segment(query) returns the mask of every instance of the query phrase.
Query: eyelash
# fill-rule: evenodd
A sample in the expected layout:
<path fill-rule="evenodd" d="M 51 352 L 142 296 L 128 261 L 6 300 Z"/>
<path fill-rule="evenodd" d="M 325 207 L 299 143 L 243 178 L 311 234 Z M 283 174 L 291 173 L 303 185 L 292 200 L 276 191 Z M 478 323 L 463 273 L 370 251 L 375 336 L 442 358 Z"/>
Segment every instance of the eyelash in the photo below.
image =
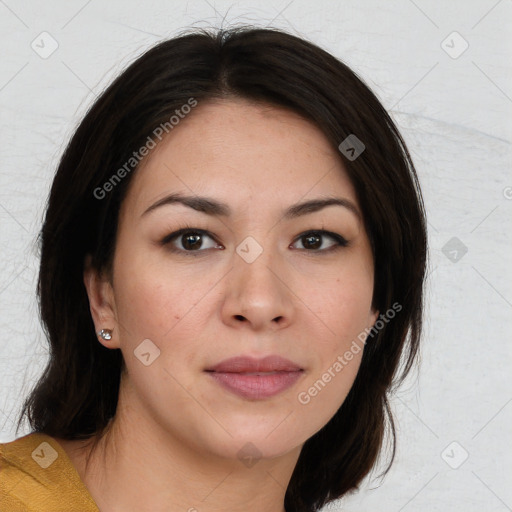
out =
<path fill-rule="evenodd" d="M 218 243 L 210 232 L 199 228 L 195 228 L 191 226 L 187 226 L 165 236 L 160 242 L 162 246 L 167 246 L 171 252 L 196 257 L 209 249 L 202 249 L 191 251 L 176 248 L 172 246 L 171 242 L 180 236 L 186 234 L 195 234 L 203 236 L 208 236 L 218 244 Z M 342 236 L 336 233 L 324 230 L 310 230 L 302 233 L 296 237 L 293 243 L 294 244 L 302 238 L 308 235 L 314 235 L 324 237 L 326 236 L 332 239 L 336 244 L 327 249 L 312 250 L 304 249 L 298 249 L 315 255 L 330 253 L 341 249 L 348 246 L 349 242 Z"/>

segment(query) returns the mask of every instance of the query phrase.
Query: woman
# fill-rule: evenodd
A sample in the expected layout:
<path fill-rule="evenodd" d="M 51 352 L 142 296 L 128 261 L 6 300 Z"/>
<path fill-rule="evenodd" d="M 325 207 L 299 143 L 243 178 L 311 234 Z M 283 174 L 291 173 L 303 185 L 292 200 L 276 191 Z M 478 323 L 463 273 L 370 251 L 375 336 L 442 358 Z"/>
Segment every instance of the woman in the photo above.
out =
<path fill-rule="evenodd" d="M 42 249 L 38 291 L 42 318 L 52 350 L 48 367 L 26 402 L 19 422 L 28 417 L 33 433 L 1 446 L 1 495 L 8 510 L 161 511 L 313 511 L 355 489 L 377 462 L 386 426 L 394 433 L 387 397 L 391 387 L 403 379 L 415 361 L 421 333 L 426 244 L 424 209 L 416 173 L 400 133 L 375 96 L 347 66 L 311 43 L 278 30 L 243 28 L 215 32 L 192 32 L 158 44 L 135 61 L 102 94 L 79 125 L 62 158 L 53 182 L 41 236 Z"/>

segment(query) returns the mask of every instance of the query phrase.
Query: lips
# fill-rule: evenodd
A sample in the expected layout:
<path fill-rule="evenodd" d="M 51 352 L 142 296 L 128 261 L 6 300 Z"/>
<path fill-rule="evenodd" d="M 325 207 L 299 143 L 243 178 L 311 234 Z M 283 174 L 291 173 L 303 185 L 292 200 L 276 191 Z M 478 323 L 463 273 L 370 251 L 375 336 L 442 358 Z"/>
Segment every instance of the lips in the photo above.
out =
<path fill-rule="evenodd" d="M 303 370 L 300 366 L 289 360 L 281 357 L 272 355 L 260 359 L 243 356 L 227 359 L 206 370 L 209 371 L 227 373 L 247 373 L 270 372 L 279 372 L 281 371 L 290 372 Z"/>
<path fill-rule="evenodd" d="M 293 385 L 303 374 L 304 370 L 297 364 L 279 356 L 268 356 L 261 359 L 243 356 L 227 359 L 205 370 L 213 379 L 225 389 L 245 399 L 254 400 L 260 400 L 274 396 L 284 391 Z"/>

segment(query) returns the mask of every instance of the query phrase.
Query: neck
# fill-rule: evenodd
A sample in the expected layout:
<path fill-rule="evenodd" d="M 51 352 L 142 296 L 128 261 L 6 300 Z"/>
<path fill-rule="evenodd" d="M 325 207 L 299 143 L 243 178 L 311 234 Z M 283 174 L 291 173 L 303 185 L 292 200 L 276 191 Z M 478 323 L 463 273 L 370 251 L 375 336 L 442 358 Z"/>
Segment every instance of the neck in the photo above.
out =
<path fill-rule="evenodd" d="M 77 443 L 77 450 L 67 451 L 86 487 L 102 512 L 184 512 L 219 512 L 223 511 L 244 512 L 285 512 L 284 499 L 286 490 L 300 453 L 301 446 L 284 455 L 270 459 L 246 460 L 221 457 L 189 444 L 168 431 L 157 427 L 148 414 L 138 414 L 134 408 L 124 406 L 121 391 L 116 415 L 109 425 L 106 434 L 99 439 L 94 438 L 85 443 Z M 92 448 L 90 441 L 98 441 Z"/>

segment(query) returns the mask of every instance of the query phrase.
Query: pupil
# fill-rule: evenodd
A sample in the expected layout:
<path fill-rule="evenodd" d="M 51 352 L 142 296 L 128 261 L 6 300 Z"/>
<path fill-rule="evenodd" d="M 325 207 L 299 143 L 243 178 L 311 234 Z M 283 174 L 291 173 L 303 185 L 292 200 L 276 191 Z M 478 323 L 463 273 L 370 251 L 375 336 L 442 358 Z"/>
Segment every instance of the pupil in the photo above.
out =
<path fill-rule="evenodd" d="M 318 242 L 320 238 L 318 235 L 310 235 L 306 237 L 306 243 L 305 245 L 310 247 L 313 248 L 317 248 L 322 244 Z M 316 244 L 315 242 L 316 240 Z"/>
<path fill-rule="evenodd" d="M 183 243 L 184 248 L 189 249 L 193 249 L 198 247 L 202 244 L 200 244 L 201 235 L 195 234 L 197 235 L 184 235 L 185 244 Z M 320 236 L 316 235 L 310 235 L 305 237 L 304 237 L 306 241 L 305 246 L 311 248 L 315 249 L 321 246 Z"/>
<path fill-rule="evenodd" d="M 184 248 L 188 249 L 186 248 L 192 249 L 196 247 L 194 246 L 200 246 L 200 235 L 195 234 L 197 235 L 185 235 L 184 237 L 186 242 L 184 243 L 183 244 Z"/>

